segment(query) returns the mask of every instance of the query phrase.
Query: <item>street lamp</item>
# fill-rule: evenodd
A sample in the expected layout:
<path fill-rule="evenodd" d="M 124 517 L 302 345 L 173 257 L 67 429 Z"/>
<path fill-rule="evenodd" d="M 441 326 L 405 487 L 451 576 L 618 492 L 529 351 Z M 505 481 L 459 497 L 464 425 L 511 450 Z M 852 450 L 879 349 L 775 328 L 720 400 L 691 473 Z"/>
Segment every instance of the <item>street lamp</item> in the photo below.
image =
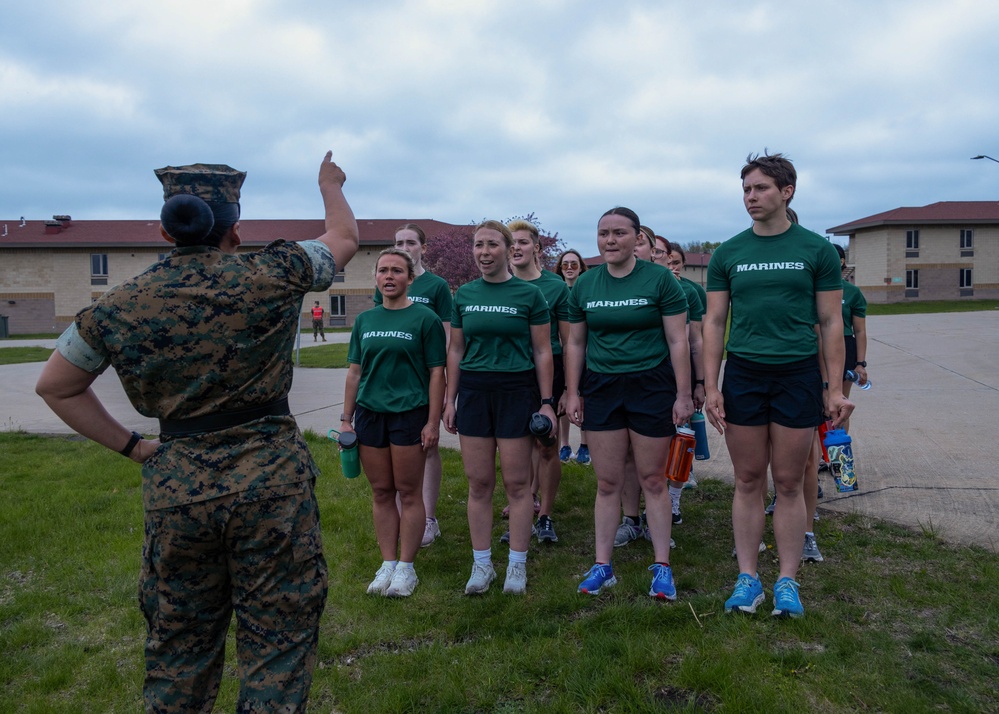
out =
<path fill-rule="evenodd" d="M 975 160 L 988 159 L 997 163 L 999 163 L 999 160 L 996 159 L 992 157 L 985 155 L 978 155 L 970 158 L 972 159 L 970 160 Z"/>

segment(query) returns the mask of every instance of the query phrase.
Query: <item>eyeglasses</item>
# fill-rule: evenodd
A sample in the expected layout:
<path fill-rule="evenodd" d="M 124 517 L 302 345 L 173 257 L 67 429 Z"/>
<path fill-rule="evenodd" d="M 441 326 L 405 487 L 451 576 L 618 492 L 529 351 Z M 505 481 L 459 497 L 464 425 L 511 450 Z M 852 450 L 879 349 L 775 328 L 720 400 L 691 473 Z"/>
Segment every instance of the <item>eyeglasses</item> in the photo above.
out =
<path fill-rule="evenodd" d="M 560 265 L 564 268 L 575 269 L 579 268 L 579 263 L 575 261 L 563 261 Z"/>
<path fill-rule="evenodd" d="M 654 249 L 652 252 L 652 256 L 656 258 L 660 258 L 669 255 L 667 251 L 660 249 Z"/>

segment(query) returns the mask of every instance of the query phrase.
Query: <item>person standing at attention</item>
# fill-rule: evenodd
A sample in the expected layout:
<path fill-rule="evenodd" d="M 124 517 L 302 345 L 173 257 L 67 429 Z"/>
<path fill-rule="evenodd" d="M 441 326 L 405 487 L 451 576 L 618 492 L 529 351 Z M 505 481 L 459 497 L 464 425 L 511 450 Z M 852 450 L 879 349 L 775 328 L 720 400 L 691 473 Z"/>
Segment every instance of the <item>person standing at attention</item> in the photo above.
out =
<path fill-rule="evenodd" d="M 327 152 L 318 173 L 325 210 L 325 233 L 317 240 L 271 243 L 261 250 L 239 254 L 239 190 L 246 175 L 227 166 L 198 164 L 156 170 L 167 200 L 161 215 L 161 234 L 177 247 L 168 257 L 105 293 L 76 316 L 44 368 L 35 390 L 67 425 L 86 437 L 141 464 L 145 535 L 138 600 L 146 622 L 144 699 L 146 711 L 211 711 L 222 679 L 227 631 L 235 610 L 240 711 L 305 711 L 310 688 L 328 583 L 314 483 L 319 471 L 287 405 L 293 374 L 292 351 L 299 329 L 302 300 L 308 292 L 324 291 L 357 251 L 359 230 L 341 189 L 346 177 Z M 103 406 L 90 385 L 111 365 L 137 412 L 160 420 L 160 439 L 148 440 L 124 427 Z"/>
<path fill-rule="evenodd" d="M 408 223 L 395 230 L 395 247 L 408 253 L 414 261 L 415 278 L 408 291 L 409 299 L 416 303 L 423 304 L 434 312 L 442 322 L 446 339 L 450 339 L 451 319 L 454 305 L 448 282 L 424 268 L 423 261 L 427 248 L 427 238 L 421 227 L 414 223 Z M 429 547 L 441 534 L 437 514 L 437 509 L 442 479 L 442 463 L 438 444 L 426 449 L 426 462 L 423 481 L 423 501 L 426 515 L 421 547 Z M 383 299 L 381 291 L 376 287 L 374 303 L 381 306 Z"/>
<path fill-rule="evenodd" d="M 348 353 L 349 368 L 345 386 L 340 433 L 356 431 L 360 459 L 372 488 L 374 528 L 383 561 L 366 592 L 391 597 L 410 597 L 419 581 L 413 564 L 424 531 L 425 517 L 422 486 L 426 453 L 438 444 L 440 419 L 444 401 L 446 348 L 444 330 L 437 316 L 425 306 L 408 298 L 407 289 L 416 276 L 411 254 L 395 247 L 382 250 L 375 265 L 375 277 L 383 303 L 360 314 L 353 325 Z"/>
<path fill-rule="evenodd" d="M 526 561 L 533 520 L 533 502 L 530 486 L 533 441 L 529 425 L 533 412 L 540 412 L 553 422 L 551 434 L 555 435 L 555 400 L 550 393 L 553 372 L 550 339 L 550 311 L 540 289 L 510 274 L 509 263 L 514 237 L 502 222 L 487 220 L 474 229 L 472 252 L 481 277 L 458 288 L 447 360 L 447 395 L 443 419 L 446 430 L 459 435 L 462 459 L 469 485 L 467 512 L 473 555 L 472 571 L 464 592 L 468 595 L 485 593 L 496 576 L 491 557 L 491 537 L 496 470 L 496 453 L 498 449 L 503 483 L 509 505 L 509 557 L 503 592 L 525 594 L 527 581 Z"/>
<path fill-rule="evenodd" d="M 739 572 L 733 595 L 725 602 L 725 611 L 755 612 L 765 598 L 757 571 L 758 551 L 764 528 L 763 504 L 769 463 L 778 496 L 773 525 L 779 558 L 779 578 L 774 587 L 774 616 L 800 617 L 804 612 L 795 578 L 800 564 L 806 524 L 805 504 L 802 492 L 806 460 L 824 409 L 838 426 L 854 409 L 842 393 L 843 351 L 839 260 L 831 243 L 789 220 L 787 208 L 795 193 L 796 173 L 792 163 L 781 154 L 750 156 L 741 172 L 744 204 L 754 225 L 718 246 L 708 266 L 707 309 L 703 324 L 707 419 L 725 436 L 736 475 L 732 517 Z M 816 323 L 821 331 L 821 355 L 830 381 L 823 386 L 817 354 Z M 722 392 L 717 388 L 724 349 L 728 348 Z M 732 318 L 728 344 L 723 344 L 730 304 Z"/>
<path fill-rule="evenodd" d="M 561 463 L 567 463 L 571 460 L 575 460 L 579 465 L 587 465 L 591 463 L 585 432 L 581 432 L 580 444 L 574 456 L 569 442 L 570 432 L 570 421 L 567 415 L 563 413 L 559 419 L 560 446 L 559 455 Z M 557 259 L 555 270 L 555 274 L 562 278 L 571 292 L 577 278 L 587 270 L 587 266 L 580 253 L 572 248 L 563 252 Z"/>
<path fill-rule="evenodd" d="M 319 301 L 315 301 L 314 305 L 311 310 L 314 336 L 314 342 L 316 342 L 318 337 L 322 337 L 322 341 L 326 342 L 324 331 L 324 326 L 323 322 L 324 314 L 324 308 L 321 306 Z"/>
<path fill-rule="evenodd" d="M 671 521 L 668 494 L 664 474 L 670 441 L 678 424 L 683 424 L 692 414 L 689 354 L 685 327 L 687 302 L 681 287 L 667 269 L 636 257 L 641 221 L 629 208 L 617 207 L 606 212 L 597 223 L 597 244 L 605 263 L 582 275 L 572 291 L 569 310 L 570 334 L 566 352 L 567 412 L 572 422 L 588 431 L 598 483 L 594 507 L 595 563 L 577 589 L 580 593 L 596 595 L 617 582 L 610 562 L 620 513 L 625 464 L 631 448 L 646 506 L 649 531 L 654 551 L 653 575 L 649 595 L 658 599 L 675 600 L 676 590 L 669 561 Z"/>
<path fill-rule="evenodd" d="M 551 393 L 557 404 L 561 401 L 565 388 L 565 380 L 563 358 L 563 344 L 568 340 L 568 307 L 569 291 L 564 281 L 555 274 L 540 267 L 541 241 L 537 227 L 528 221 L 516 220 L 507 225 L 513 236 L 511 266 L 515 276 L 538 287 L 542 292 L 548 304 L 551 320 L 550 337 L 553 360 L 553 381 Z M 558 454 L 557 441 L 547 446 L 536 440 L 532 462 L 532 488 L 541 494 L 536 530 L 538 543 L 559 541 L 552 518 L 555 499 L 561 479 L 561 464 Z"/>

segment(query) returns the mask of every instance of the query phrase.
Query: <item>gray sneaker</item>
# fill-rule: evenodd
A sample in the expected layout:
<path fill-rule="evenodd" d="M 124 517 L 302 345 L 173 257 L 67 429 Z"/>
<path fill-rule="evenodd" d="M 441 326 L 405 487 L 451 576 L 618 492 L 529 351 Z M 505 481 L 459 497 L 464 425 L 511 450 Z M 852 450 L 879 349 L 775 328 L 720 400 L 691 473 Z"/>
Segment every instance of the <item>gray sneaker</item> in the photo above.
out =
<path fill-rule="evenodd" d="M 536 536 L 539 543 L 546 542 L 554 543 L 559 541 L 554 528 L 552 519 L 548 516 L 543 515 L 539 517 L 535 527 Z"/>
<path fill-rule="evenodd" d="M 815 536 L 807 534 L 804 537 L 804 541 L 802 557 L 802 561 L 822 562 L 824 559 L 818 548 Z"/>
<path fill-rule="evenodd" d="M 621 547 L 643 536 L 643 530 L 638 520 L 625 516 L 616 533 L 614 543 L 614 547 Z"/>
<path fill-rule="evenodd" d="M 485 564 L 473 563 L 472 574 L 466 585 L 465 591 L 465 595 L 486 593 L 491 583 L 496 577 L 496 573 L 492 564 Z"/>
<path fill-rule="evenodd" d="M 765 511 L 766 515 L 772 516 L 774 512 L 776 503 L 776 493 L 774 493 L 770 503 L 766 506 Z"/>
<path fill-rule="evenodd" d="M 508 563 L 503 591 L 504 593 L 513 594 L 522 594 L 526 592 L 527 577 L 526 568 L 526 564 L 517 562 L 518 563 Z"/>
<path fill-rule="evenodd" d="M 410 597 L 419 581 L 414 569 L 409 567 L 405 568 L 397 567 L 392 577 L 391 582 L 384 594 L 387 597 Z"/>
<path fill-rule="evenodd" d="M 421 547 L 427 547 L 433 543 L 441 534 L 438 522 L 436 518 L 426 518 L 425 531 L 421 543 Z"/>
<path fill-rule="evenodd" d="M 763 553 L 767 551 L 767 546 L 765 542 L 761 540 L 758 550 L 759 553 Z M 737 549 L 733 547 L 731 554 L 732 558 L 737 558 Z"/>
<path fill-rule="evenodd" d="M 510 531 L 506 530 L 500 537 L 500 542 L 506 544 L 510 543 Z M 538 535 L 538 526 L 532 523 L 532 527 L 531 536 L 533 537 Z"/>
<path fill-rule="evenodd" d="M 385 595 L 394 575 L 395 566 L 383 564 L 376 573 L 375 577 L 367 588 L 367 594 Z"/>

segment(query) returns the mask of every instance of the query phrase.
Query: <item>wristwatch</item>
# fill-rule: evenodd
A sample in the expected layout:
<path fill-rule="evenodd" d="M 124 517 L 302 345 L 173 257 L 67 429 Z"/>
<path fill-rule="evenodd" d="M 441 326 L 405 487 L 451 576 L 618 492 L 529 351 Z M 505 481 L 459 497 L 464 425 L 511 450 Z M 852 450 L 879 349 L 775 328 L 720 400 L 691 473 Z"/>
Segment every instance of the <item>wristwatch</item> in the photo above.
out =
<path fill-rule="evenodd" d="M 867 366 L 867 362 L 865 361 L 858 361 L 855 366 L 858 366 L 866 368 Z"/>
<path fill-rule="evenodd" d="M 540 404 L 544 405 L 548 405 L 553 407 L 556 405 L 556 401 L 554 397 L 548 397 L 550 398 L 542 399 Z"/>

